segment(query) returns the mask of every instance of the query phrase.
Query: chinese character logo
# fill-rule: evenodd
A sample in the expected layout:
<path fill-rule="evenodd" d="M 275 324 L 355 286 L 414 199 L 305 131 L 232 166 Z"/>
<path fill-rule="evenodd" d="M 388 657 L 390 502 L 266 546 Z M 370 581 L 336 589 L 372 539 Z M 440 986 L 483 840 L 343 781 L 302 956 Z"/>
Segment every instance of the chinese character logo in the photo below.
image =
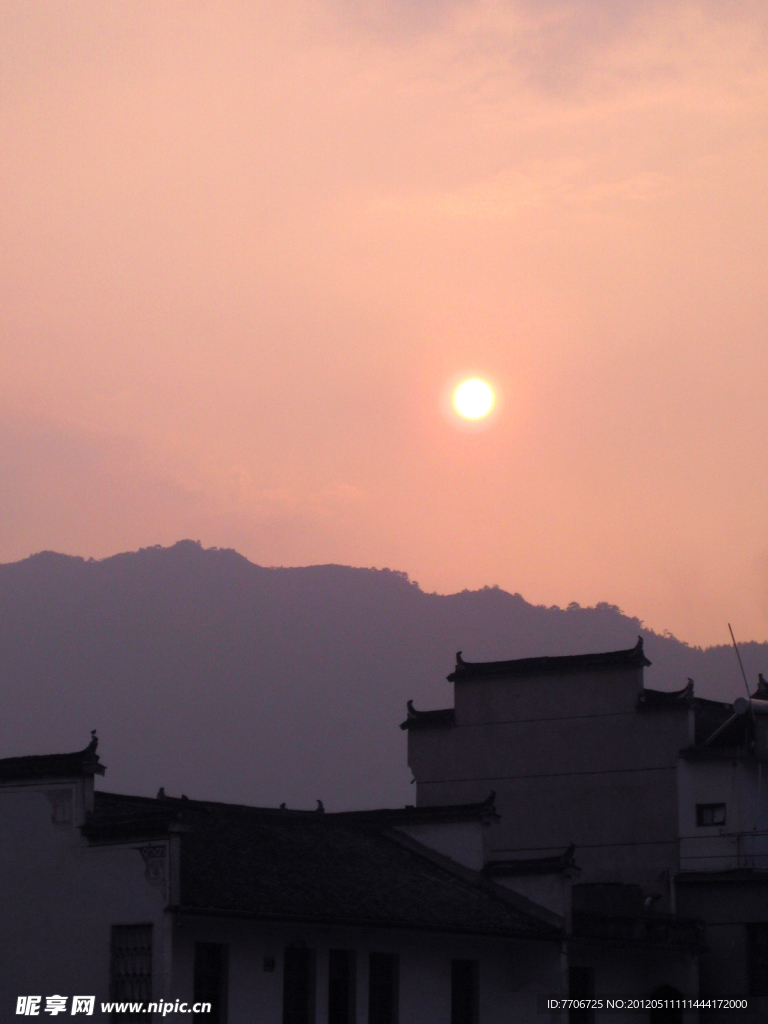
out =
<path fill-rule="evenodd" d="M 95 996 L 73 996 L 72 1009 L 71 1011 L 72 1015 L 78 1014 L 93 1015 L 95 1003 Z"/>
<path fill-rule="evenodd" d="M 39 996 L 28 995 L 17 997 L 17 1004 L 16 1015 L 23 1015 L 38 1016 L 40 1005 L 43 997 Z"/>

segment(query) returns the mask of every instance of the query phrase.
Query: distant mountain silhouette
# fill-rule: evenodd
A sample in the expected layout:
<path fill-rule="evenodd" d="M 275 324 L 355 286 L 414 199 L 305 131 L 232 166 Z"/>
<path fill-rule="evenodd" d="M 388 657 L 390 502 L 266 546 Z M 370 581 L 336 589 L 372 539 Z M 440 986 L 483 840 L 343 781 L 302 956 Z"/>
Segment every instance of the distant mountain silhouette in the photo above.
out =
<path fill-rule="evenodd" d="M 633 646 L 640 633 L 653 668 L 646 670 L 646 685 L 663 689 L 680 688 L 693 676 L 698 695 L 732 700 L 745 691 L 730 647 L 692 648 L 669 635 L 659 636 L 613 606 L 545 608 L 495 588 L 444 596 L 425 593 L 403 573 L 330 565 L 301 568 L 263 568 L 230 550 L 206 549 L 189 540 L 168 548 L 149 548 L 96 561 L 46 552 L 0 568 L 0 680 L 4 708 L 0 723 L 0 756 L 72 750 L 86 745 L 92 728 L 99 728 L 101 758 L 109 768 L 103 787 L 153 795 L 161 784 L 173 796 L 183 791 L 195 797 L 311 808 L 320 797 L 328 809 L 393 805 L 414 801 L 406 763 L 405 735 L 399 729 L 409 697 L 419 709 L 451 706 L 453 689 L 445 680 L 460 648 L 468 661 L 584 652 Z M 741 649 L 751 684 L 768 666 L 768 644 L 747 643 Z"/>

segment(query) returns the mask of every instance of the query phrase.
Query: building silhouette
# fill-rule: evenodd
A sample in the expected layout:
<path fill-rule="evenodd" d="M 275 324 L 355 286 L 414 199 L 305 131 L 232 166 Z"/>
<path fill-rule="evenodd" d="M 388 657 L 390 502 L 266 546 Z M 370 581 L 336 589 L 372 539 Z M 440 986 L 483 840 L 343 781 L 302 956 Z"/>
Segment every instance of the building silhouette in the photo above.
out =
<path fill-rule="evenodd" d="M 696 698 L 692 681 L 674 693 L 645 689 L 642 672 L 649 664 L 640 638 L 633 649 L 605 653 L 484 663 L 465 662 L 460 653 L 449 679 L 454 685 L 454 707 L 430 711 L 408 710 L 409 764 L 415 778 L 419 808 L 475 798 L 493 787 L 501 825 L 490 833 L 485 873 L 563 915 L 566 922 L 572 992 L 623 991 L 633 962 L 638 993 L 665 987 L 689 996 L 768 995 L 768 776 L 763 770 L 768 752 L 768 688 L 762 677 L 752 700 L 730 704 Z M 632 957 L 616 955 L 620 944 L 636 950 Z"/>
<path fill-rule="evenodd" d="M 190 1011 L 173 1014 L 172 1019 L 222 1024 L 263 1024 L 455 1022 L 535 1020 L 535 993 L 561 989 L 562 920 L 556 914 L 486 878 L 465 853 L 482 848 L 482 835 L 498 819 L 492 803 L 337 814 L 249 807 L 167 797 L 162 790 L 155 800 L 94 790 L 94 777 L 104 774 L 95 737 L 84 751 L 0 760 L 0 869 L 6 882 L 0 891 L 0 1003 L 3 1020 L 29 1012 L 29 1002 L 63 998 L 68 1016 L 75 996 L 93 995 L 98 1010 L 106 1002 L 122 1004 L 100 1019 L 159 1021 L 167 1004 Z M 457 860 L 434 848 L 456 848 Z M 207 1002 L 212 1012 L 192 1012 Z M 162 1004 L 151 1016 L 148 1005 Z"/>
<path fill-rule="evenodd" d="M 645 1016 L 652 1021 L 696 1019 L 677 1005 L 678 1000 L 768 993 L 768 778 L 763 779 L 768 737 L 768 690 L 762 679 L 753 700 L 728 704 L 698 699 L 691 682 L 672 693 L 644 688 L 646 660 L 641 641 L 628 651 L 474 664 L 456 656 L 453 707 L 423 711 L 407 703 L 408 761 L 416 781 L 416 804 L 405 808 L 338 813 L 252 807 L 173 797 L 160 790 L 154 799 L 110 793 L 93 785 L 104 772 L 95 735 L 81 752 L 0 759 L 0 942 L 0 1002 L 4 1016 L 45 1013 L 46 1000 L 91 995 L 104 1020 L 151 1020 L 172 1005 L 174 1019 L 222 1024 L 501 1024 L 539 1020 L 544 996 L 587 1000 L 612 996 L 656 998 L 663 1007 Z M 576 1022 L 594 1019 L 588 1002 L 549 1017 Z M 600 1015 L 606 1022 L 628 1019 L 616 1013 Z"/>

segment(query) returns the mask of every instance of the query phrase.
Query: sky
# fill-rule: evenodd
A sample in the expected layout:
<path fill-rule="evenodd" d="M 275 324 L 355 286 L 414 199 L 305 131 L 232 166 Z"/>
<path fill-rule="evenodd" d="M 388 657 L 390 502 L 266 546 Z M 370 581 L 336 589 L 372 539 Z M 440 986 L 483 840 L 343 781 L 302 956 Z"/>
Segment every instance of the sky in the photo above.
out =
<path fill-rule="evenodd" d="M 746 0 L 294 0 L 290 3 L 3 0 L 0 26 L 0 563 L 46 549 L 94 557 L 189 537 L 209 546 L 232 547 L 262 565 L 348 564 L 404 570 L 425 589 L 443 593 L 495 584 L 546 605 L 610 603 L 693 644 L 728 643 L 728 621 L 740 639 L 768 640 L 768 189 L 768 5 Z M 481 429 L 467 429 L 445 407 L 451 387 L 466 376 L 483 376 L 497 391 L 495 414 Z"/>

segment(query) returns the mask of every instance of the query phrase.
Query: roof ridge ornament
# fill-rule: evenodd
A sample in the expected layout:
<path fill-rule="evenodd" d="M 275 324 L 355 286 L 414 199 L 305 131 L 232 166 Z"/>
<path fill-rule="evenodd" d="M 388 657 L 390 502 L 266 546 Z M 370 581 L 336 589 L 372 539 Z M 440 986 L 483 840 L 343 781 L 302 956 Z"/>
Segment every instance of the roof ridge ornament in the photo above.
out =
<path fill-rule="evenodd" d="M 598 670 L 610 670 L 615 668 L 640 669 L 652 665 L 644 652 L 644 639 L 639 634 L 636 644 L 627 649 L 571 655 L 549 655 L 534 657 L 517 658 L 501 661 L 469 662 L 464 660 L 460 650 L 456 655 L 456 668 L 446 677 L 450 683 L 459 680 L 463 682 L 482 677 L 506 677 L 587 672 Z"/>
<path fill-rule="evenodd" d="M 415 708 L 412 700 L 407 700 L 407 719 L 399 725 L 401 729 L 418 728 L 434 725 L 450 725 L 455 724 L 455 713 L 453 708 L 422 711 Z"/>
<path fill-rule="evenodd" d="M 97 752 L 98 738 L 95 728 L 91 733 L 91 740 L 85 748 L 76 751 L 61 754 L 29 755 L 0 759 L 0 778 L 6 781 L 49 777 L 68 778 L 85 775 L 104 774 L 106 769 L 101 763 Z"/>
<path fill-rule="evenodd" d="M 688 676 L 686 686 L 676 691 L 665 691 L 643 688 L 639 698 L 639 703 L 642 705 L 664 706 L 686 704 L 694 699 L 694 680 Z"/>

